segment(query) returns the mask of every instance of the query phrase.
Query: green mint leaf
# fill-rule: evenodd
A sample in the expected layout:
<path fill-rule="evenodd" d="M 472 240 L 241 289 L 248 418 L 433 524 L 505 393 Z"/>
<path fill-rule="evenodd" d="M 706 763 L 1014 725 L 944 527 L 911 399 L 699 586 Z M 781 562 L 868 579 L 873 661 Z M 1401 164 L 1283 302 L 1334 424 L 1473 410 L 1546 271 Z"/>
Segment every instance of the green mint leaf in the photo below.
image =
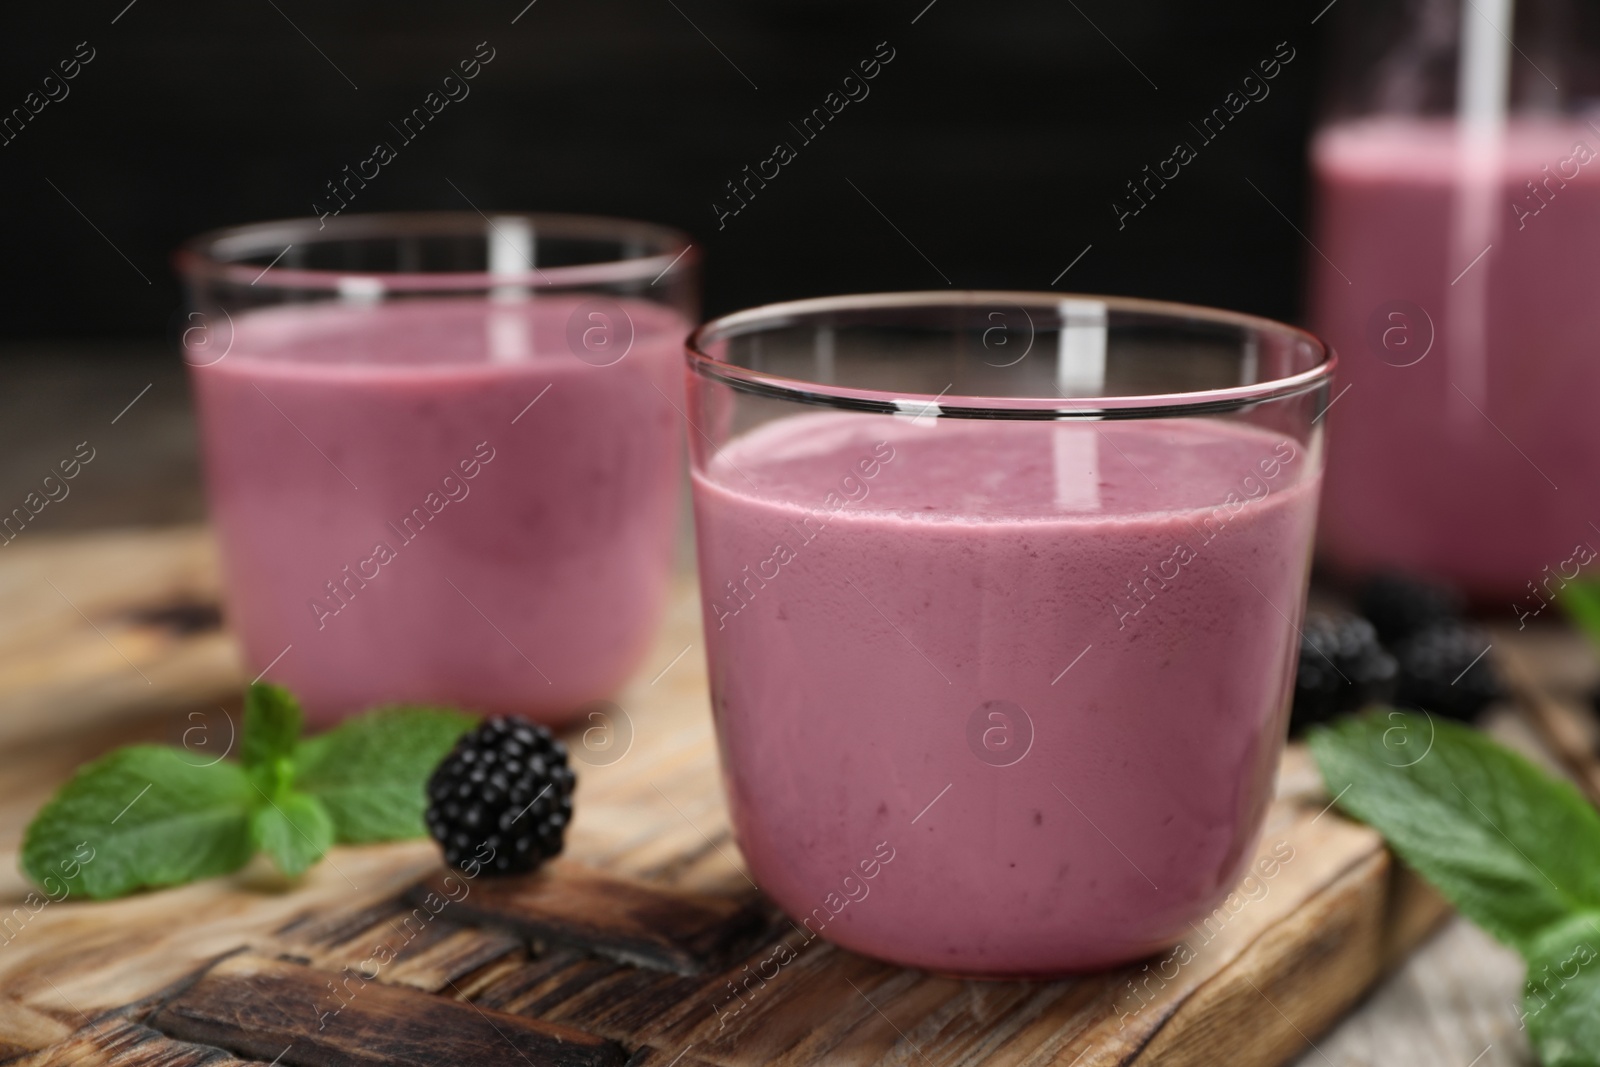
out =
<path fill-rule="evenodd" d="M 69 892 L 99 900 L 119 896 L 141 888 L 172 885 L 231 872 L 243 866 L 252 855 L 249 815 L 259 798 L 242 769 L 229 762 L 200 763 L 190 754 L 176 748 L 143 745 L 122 748 L 81 768 L 36 815 L 25 833 L 20 860 L 25 873 L 48 892 L 65 882 Z"/>
<path fill-rule="evenodd" d="M 240 759 L 245 768 L 270 767 L 276 760 L 290 756 L 303 729 L 303 715 L 298 702 L 286 689 L 274 685 L 257 683 L 249 686 L 245 699 Z"/>
<path fill-rule="evenodd" d="M 1470 728 L 1420 715 L 1393 712 L 1350 720 L 1312 733 L 1309 742 L 1326 784 L 1343 809 L 1380 831 L 1397 854 L 1436 887 L 1467 917 L 1529 958 L 1542 937 L 1579 914 L 1600 911 L 1600 814 L 1570 785 L 1550 777 L 1528 761 Z"/>
<path fill-rule="evenodd" d="M 1528 956 L 1529 965 L 1524 996 L 1524 1021 L 1543 1067 L 1600 1067 L 1600 914 L 1588 913 L 1579 915 L 1541 937 Z"/>
<path fill-rule="evenodd" d="M 1570 582 L 1555 595 L 1556 602 L 1566 614 L 1589 638 L 1596 646 L 1600 646 L 1600 582 L 1584 580 Z"/>
<path fill-rule="evenodd" d="M 368 842 L 422 836 L 425 832 L 422 818 L 426 805 L 425 784 L 432 771 L 475 720 L 457 710 L 396 705 L 367 713 L 301 743 L 294 752 L 295 789 L 318 798 L 331 817 L 339 842 Z"/>
<path fill-rule="evenodd" d="M 268 854 L 275 864 L 285 875 L 296 877 L 320 860 L 334 841 L 334 826 L 328 812 L 317 799 L 303 793 L 289 792 L 256 809 L 251 819 L 250 832 L 255 846 Z"/>

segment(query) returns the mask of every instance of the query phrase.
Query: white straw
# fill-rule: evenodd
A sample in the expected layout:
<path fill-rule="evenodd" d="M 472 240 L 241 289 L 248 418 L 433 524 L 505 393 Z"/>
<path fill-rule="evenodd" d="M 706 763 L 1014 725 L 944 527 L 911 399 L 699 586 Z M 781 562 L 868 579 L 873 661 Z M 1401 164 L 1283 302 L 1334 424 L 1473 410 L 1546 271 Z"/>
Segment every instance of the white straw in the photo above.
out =
<path fill-rule="evenodd" d="M 515 216 L 496 216 L 487 219 L 488 268 L 491 276 L 521 276 L 533 268 L 535 251 L 535 235 L 529 220 Z M 526 361 L 531 355 L 528 318 L 523 311 L 512 309 L 492 309 L 488 321 L 488 340 L 490 361 L 497 363 L 514 363 Z M 532 295 L 527 285 L 493 285 L 490 296 L 494 304 L 522 304 Z"/>
<path fill-rule="evenodd" d="M 1513 18 L 1513 0 L 1463 0 L 1460 31 L 1460 59 L 1457 84 L 1458 115 L 1465 130 L 1494 134 L 1504 128 L 1508 105 L 1508 86 Z"/>
<path fill-rule="evenodd" d="M 1451 272 L 1472 263 L 1447 289 L 1446 313 L 1450 377 L 1465 398 L 1481 406 L 1488 404 L 1488 289 L 1494 257 L 1485 255 L 1495 242 L 1501 219 L 1502 150 L 1508 111 L 1513 0 L 1462 0 L 1457 91 L 1458 179 L 1456 183 L 1450 251 Z M 1456 415 L 1463 421 L 1471 420 L 1474 411 L 1457 405 Z"/>

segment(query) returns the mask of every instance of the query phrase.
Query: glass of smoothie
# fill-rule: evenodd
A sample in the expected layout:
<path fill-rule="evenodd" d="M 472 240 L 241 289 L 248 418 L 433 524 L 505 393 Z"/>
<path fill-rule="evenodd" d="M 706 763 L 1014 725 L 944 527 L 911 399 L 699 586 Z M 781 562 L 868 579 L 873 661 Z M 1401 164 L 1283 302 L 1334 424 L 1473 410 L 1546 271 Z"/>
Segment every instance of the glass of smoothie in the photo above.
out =
<path fill-rule="evenodd" d="M 242 643 L 247 670 L 290 687 L 322 722 L 386 701 L 439 702 L 560 722 L 617 688 L 637 666 L 658 623 L 671 570 L 681 479 L 682 341 L 697 312 L 696 255 L 682 234 L 636 222 L 560 215 L 441 213 L 349 216 L 259 224 L 200 236 L 176 256 L 191 299 L 181 338 L 198 410 L 208 500 L 223 559 L 229 623 Z"/>
<path fill-rule="evenodd" d="M 1542 613 L 1600 550 L 1600 421 L 1593 414 L 1600 389 L 1600 106 L 1600 12 L 1581 0 L 1396 4 L 1381 0 L 1350 0 L 1329 16 L 1336 28 L 1323 122 L 1312 143 L 1316 251 L 1308 251 L 1310 322 L 1342 355 L 1344 394 L 1328 415 L 1333 439 L 1319 550 L 1332 567 L 1354 577 L 1397 568 L 1445 579 L 1525 621 Z"/>
<path fill-rule="evenodd" d="M 831 297 L 744 311 L 705 324 L 689 340 L 690 463 L 714 718 L 734 826 L 752 876 L 804 933 L 897 963 L 966 976 L 1049 976 L 1136 960 L 1187 935 L 1233 888 L 1254 858 L 1284 740 L 1321 478 L 1322 424 L 1334 357 L 1309 333 L 1244 315 L 1135 300 L 1028 293 L 943 292 Z"/>

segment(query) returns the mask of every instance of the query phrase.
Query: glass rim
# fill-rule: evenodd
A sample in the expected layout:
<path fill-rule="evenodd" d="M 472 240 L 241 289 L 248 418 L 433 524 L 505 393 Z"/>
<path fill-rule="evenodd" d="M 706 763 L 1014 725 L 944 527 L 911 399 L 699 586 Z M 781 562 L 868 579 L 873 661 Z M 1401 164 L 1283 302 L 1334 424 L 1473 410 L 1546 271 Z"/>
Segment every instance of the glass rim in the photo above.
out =
<path fill-rule="evenodd" d="M 974 419 L 1105 420 L 1182 417 L 1235 411 L 1269 401 L 1296 397 L 1328 384 L 1339 361 L 1331 346 L 1307 330 L 1262 317 L 1196 305 L 1138 298 L 1051 292 L 995 290 L 934 290 L 841 295 L 768 304 L 724 315 L 698 326 L 685 341 L 689 370 L 756 396 L 853 411 Z M 1020 397 L 910 393 L 830 385 L 751 370 L 710 356 L 709 345 L 776 325 L 797 325 L 807 318 L 834 312 L 1001 306 L 1056 311 L 1067 301 L 1098 302 L 1109 312 L 1134 313 L 1173 322 L 1198 322 L 1284 337 L 1311 346 L 1318 360 L 1305 371 L 1246 385 L 1184 392 L 1096 397 Z"/>
<path fill-rule="evenodd" d="M 700 255 L 686 233 L 665 225 L 613 217 L 566 213 L 434 211 L 353 213 L 328 219 L 308 216 L 258 222 L 206 231 L 183 242 L 173 254 L 173 266 L 182 277 L 191 281 L 228 282 L 257 288 L 337 291 L 355 279 L 367 280 L 388 292 L 450 292 L 488 290 L 503 286 L 558 289 L 646 280 L 652 284 L 679 262 L 697 264 Z M 647 255 L 513 272 L 467 271 L 373 271 L 313 269 L 253 265 L 228 258 L 227 251 L 288 246 L 301 242 L 440 236 L 485 236 L 495 230 L 496 220 L 525 220 L 537 235 L 574 239 L 637 241 L 657 250 Z"/>

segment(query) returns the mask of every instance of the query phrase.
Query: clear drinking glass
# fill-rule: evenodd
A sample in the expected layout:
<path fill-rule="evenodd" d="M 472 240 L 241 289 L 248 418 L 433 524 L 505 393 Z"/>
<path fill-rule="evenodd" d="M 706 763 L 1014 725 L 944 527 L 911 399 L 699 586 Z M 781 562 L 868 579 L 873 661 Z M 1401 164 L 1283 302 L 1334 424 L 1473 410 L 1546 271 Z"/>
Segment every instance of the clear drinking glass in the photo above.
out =
<path fill-rule="evenodd" d="M 1594 474 L 1600 467 L 1600 361 L 1594 358 L 1600 311 L 1600 7 L 1577 0 L 1435 0 L 1398 4 L 1385 0 L 1347 0 L 1334 9 L 1325 116 L 1312 144 L 1316 252 L 1309 255 L 1311 325 L 1340 352 L 1349 391 L 1330 412 L 1333 447 L 1318 551 L 1338 570 L 1353 575 L 1398 568 L 1453 581 L 1479 600 L 1511 605 L 1522 620 L 1537 615 L 1600 549 L 1600 497 Z"/>
<path fill-rule="evenodd" d="M 1284 740 L 1322 466 L 1322 424 L 1334 356 L 1309 333 L 1244 315 L 1144 301 L 1050 294 L 945 292 L 854 296 L 788 303 L 730 315 L 703 326 L 689 339 L 691 472 L 714 716 L 735 830 L 755 881 L 805 930 L 866 954 L 950 974 L 1041 977 L 1136 959 L 1180 938 L 1227 895 L 1252 861 Z"/>
<path fill-rule="evenodd" d="M 192 302 L 182 341 L 197 404 L 209 501 L 224 561 L 229 621 L 243 644 L 247 667 L 295 690 L 313 717 L 326 720 L 384 701 L 435 701 L 560 721 L 619 686 L 642 658 L 659 617 L 669 577 L 681 475 L 682 340 L 697 313 L 696 256 L 681 233 L 641 223 L 560 215 L 442 213 L 352 216 L 267 223 L 203 235 L 176 256 Z"/>

